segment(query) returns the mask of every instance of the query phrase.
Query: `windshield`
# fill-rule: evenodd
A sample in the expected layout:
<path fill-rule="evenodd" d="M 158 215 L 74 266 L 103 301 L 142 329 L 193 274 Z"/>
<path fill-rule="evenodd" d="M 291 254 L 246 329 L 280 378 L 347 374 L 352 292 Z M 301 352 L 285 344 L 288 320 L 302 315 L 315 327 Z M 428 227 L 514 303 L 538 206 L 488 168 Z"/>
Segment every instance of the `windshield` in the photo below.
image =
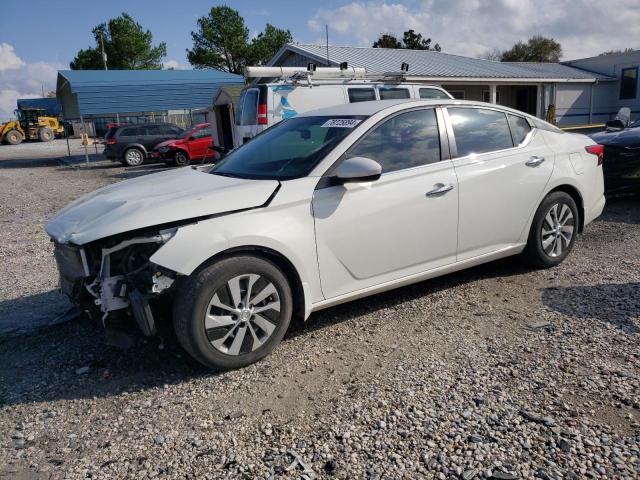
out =
<path fill-rule="evenodd" d="M 295 117 L 281 122 L 266 130 L 233 152 L 209 171 L 213 174 L 243 178 L 284 180 L 306 176 L 333 148 L 367 117 L 361 116 L 315 116 L 313 117 Z"/>

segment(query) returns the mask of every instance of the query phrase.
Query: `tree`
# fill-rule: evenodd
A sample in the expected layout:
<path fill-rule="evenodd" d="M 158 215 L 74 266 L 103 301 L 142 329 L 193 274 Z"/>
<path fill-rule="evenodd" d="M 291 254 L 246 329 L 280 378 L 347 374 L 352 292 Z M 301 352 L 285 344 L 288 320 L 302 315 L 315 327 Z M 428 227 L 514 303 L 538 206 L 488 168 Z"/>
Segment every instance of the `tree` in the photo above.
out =
<path fill-rule="evenodd" d="M 380 36 L 378 40 L 373 43 L 373 48 L 382 48 L 399 49 L 403 48 L 402 44 L 393 34 L 387 33 Z"/>
<path fill-rule="evenodd" d="M 267 24 L 264 31 L 257 35 L 251 42 L 249 46 L 249 52 L 248 59 L 249 63 L 256 65 L 261 65 L 267 63 L 284 45 L 293 41 L 293 38 L 290 31 L 277 28 L 270 24 Z"/>
<path fill-rule="evenodd" d="M 424 39 L 420 33 L 417 33 L 412 29 L 409 30 L 404 32 L 403 39 L 404 48 L 408 49 L 423 50 L 431 50 L 431 38 Z M 441 47 L 437 43 L 432 50 L 440 51 Z"/>
<path fill-rule="evenodd" d="M 198 19 L 198 30 L 191 33 L 193 41 L 193 49 L 187 51 L 187 57 L 190 63 L 196 68 L 212 68 L 239 74 L 243 73 L 244 67 L 250 64 L 264 64 L 285 44 L 293 41 L 291 31 L 280 29 L 270 24 L 266 25 L 265 30 L 249 43 L 249 31 L 245 24 L 244 20 L 237 10 L 226 6 L 212 7 L 209 14 Z"/>
<path fill-rule="evenodd" d="M 493 49 L 488 51 L 483 54 L 481 58 L 488 60 L 495 61 L 501 61 L 504 52 L 496 48 Z"/>
<path fill-rule="evenodd" d="M 538 35 L 530 38 L 526 43 L 519 41 L 509 50 L 502 53 L 501 62 L 547 62 L 558 63 L 562 55 L 562 49 L 560 44 L 553 39 Z"/>
<path fill-rule="evenodd" d="M 70 68 L 75 70 L 96 69 L 104 69 L 104 64 L 102 53 L 102 43 L 107 57 L 107 68 L 112 69 L 140 69 L 145 70 L 162 68 L 162 60 L 166 55 L 166 45 L 163 41 L 156 46 L 152 45 L 152 33 L 144 28 L 125 12 L 121 15 L 95 27 L 92 31 L 97 46 L 79 50 L 75 58 L 70 64 Z"/>
<path fill-rule="evenodd" d="M 598 55 L 599 56 L 604 56 L 614 54 L 620 54 L 633 52 L 635 50 L 632 48 L 628 47 L 622 50 L 612 50 L 603 52 Z"/>
<path fill-rule="evenodd" d="M 390 33 L 381 34 L 379 38 L 373 44 L 373 48 L 409 49 L 442 51 L 439 44 L 437 44 L 432 48 L 430 38 L 423 38 L 422 34 L 416 32 L 412 29 L 404 32 L 402 41 L 399 40 L 394 34 Z"/>

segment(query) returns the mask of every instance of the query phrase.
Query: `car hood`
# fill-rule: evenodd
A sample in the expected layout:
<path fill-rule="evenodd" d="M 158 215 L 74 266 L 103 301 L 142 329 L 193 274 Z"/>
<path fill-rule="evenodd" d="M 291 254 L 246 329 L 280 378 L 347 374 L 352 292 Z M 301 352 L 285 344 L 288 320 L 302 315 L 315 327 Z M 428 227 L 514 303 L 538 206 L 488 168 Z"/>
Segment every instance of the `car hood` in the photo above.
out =
<path fill-rule="evenodd" d="M 154 151 L 164 146 L 179 145 L 185 143 L 185 139 L 171 139 L 162 142 L 158 144 L 154 147 Z"/>
<path fill-rule="evenodd" d="M 591 138 L 598 143 L 604 145 L 623 147 L 627 146 L 634 147 L 640 146 L 640 128 L 629 128 L 624 130 L 612 131 L 606 131 L 593 134 Z"/>
<path fill-rule="evenodd" d="M 110 185 L 83 196 L 66 206 L 44 226 L 46 231 L 56 242 L 80 245 L 116 234 L 147 227 L 261 206 L 267 202 L 279 186 L 279 182 L 275 180 L 252 180 L 233 178 L 210 174 L 190 168 L 180 168 L 160 173 L 148 175 Z"/>

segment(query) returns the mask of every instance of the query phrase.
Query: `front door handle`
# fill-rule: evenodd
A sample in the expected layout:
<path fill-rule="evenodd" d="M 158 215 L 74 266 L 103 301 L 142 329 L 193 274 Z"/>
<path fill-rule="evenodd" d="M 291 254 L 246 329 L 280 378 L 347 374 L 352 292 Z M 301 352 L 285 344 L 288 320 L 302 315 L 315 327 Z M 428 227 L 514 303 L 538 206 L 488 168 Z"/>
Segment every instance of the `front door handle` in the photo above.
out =
<path fill-rule="evenodd" d="M 536 156 L 535 155 L 531 157 L 530 158 L 525 164 L 530 167 L 536 167 L 543 163 L 545 159 L 544 157 Z"/>
<path fill-rule="evenodd" d="M 446 193 L 454 188 L 454 184 L 448 184 L 438 183 L 434 185 L 435 188 L 427 192 L 426 195 L 428 197 L 435 197 L 440 196 Z"/>

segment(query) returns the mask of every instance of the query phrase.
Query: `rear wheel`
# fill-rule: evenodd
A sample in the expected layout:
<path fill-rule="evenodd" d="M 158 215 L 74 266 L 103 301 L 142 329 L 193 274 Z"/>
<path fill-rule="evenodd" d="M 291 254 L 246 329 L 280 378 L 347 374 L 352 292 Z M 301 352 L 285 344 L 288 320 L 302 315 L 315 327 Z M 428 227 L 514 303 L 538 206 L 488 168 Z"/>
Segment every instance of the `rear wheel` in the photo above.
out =
<path fill-rule="evenodd" d="M 20 131 L 13 129 L 6 133 L 5 138 L 5 142 L 10 145 L 17 145 L 21 143 L 24 139 Z"/>
<path fill-rule="evenodd" d="M 524 252 L 524 258 L 531 264 L 545 268 L 556 266 L 566 258 L 572 249 L 578 232 L 579 216 L 577 207 L 572 197 L 564 192 L 553 192 L 544 199 L 536 213 L 531 228 L 527 245 Z"/>
<path fill-rule="evenodd" d="M 190 160 L 188 155 L 185 151 L 178 150 L 174 155 L 174 163 L 178 166 L 183 166 L 188 165 Z"/>
<path fill-rule="evenodd" d="M 142 151 L 137 148 L 130 148 L 125 151 L 124 156 L 124 163 L 129 166 L 138 166 L 142 164 L 144 160 L 144 155 Z"/>
<path fill-rule="evenodd" d="M 292 310 L 292 294 L 287 279 L 277 266 L 267 260 L 253 256 L 239 256 L 224 259 L 203 269 L 189 277 L 180 287 L 174 305 L 174 327 L 180 343 L 191 356 L 206 366 L 212 368 L 239 368 L 255 362 L 268 355 L 284 336 L 291 320 Z"/>
<path fill-rule="evenodd" d="M 44 142 L 48 142 L 53 140 L 54 138 L 54 134 L 53 130 L 49 127 L 43 127 L 38 130 L 38 137 L 40 141 Z"/>

